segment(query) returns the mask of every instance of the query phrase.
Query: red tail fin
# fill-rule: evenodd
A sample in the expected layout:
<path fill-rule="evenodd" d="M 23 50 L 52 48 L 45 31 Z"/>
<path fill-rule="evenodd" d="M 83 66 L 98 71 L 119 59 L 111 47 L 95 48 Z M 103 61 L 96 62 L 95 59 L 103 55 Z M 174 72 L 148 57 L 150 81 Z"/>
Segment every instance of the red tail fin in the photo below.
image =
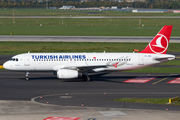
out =
<path fill-rule="evenodd" d="M 164 26 L 153 39 L 143 51 L 142 51 L 138 53 L 149 53 L 158 54 L 158 53 L 162 54 L 166 54 L 167 49 L 168 47 L 169 41 L 171 34 L 171 33 L 173 26 Z"/>

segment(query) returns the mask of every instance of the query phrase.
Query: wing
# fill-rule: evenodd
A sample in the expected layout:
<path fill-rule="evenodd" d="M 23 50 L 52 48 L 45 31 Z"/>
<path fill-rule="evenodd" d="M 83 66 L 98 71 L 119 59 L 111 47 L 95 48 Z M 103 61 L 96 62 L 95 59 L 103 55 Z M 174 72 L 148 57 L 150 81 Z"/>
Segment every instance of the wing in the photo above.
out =
<path fill-rule="evenodd" d="M 88 72 L 103 71 L 105 68 L 114 67 L 116 68 L 124 65 L 128 62 L 124 60 L 126 59 L 129 59 L 129 56 L 123 56 L 119 58 L 117 58 L 117 61 L 111 61 L 110 61 L 103 65 L 77 65 L 73 66 L 63 65 L 57 65 L 54 67 L 53 68 L 54 71 L 56 71 L 60 69 L 66 69 L 75 70 L 83 72 Z M 118 61 L 118 60 L 122 59 L 123 59 L 123 61 Z M 92 70 L 95 69 L 97 70 Z"/>
<path fill-rule="evenodd" d="M 88 65 L 84 66 L 80 65 L 82 66 L 67 66 L 61 65 L 57 65 L 53 67 L 54 72 L 55 71 L 58 71 L 60 69 L 66 69 L 75 70 L 83 72 L 89 72 L 93 70 L 93 69 L 100 68 L 107 68 L 107 65 L 96 65 L 88 66 L 90 65 L 86 66 Z"/>

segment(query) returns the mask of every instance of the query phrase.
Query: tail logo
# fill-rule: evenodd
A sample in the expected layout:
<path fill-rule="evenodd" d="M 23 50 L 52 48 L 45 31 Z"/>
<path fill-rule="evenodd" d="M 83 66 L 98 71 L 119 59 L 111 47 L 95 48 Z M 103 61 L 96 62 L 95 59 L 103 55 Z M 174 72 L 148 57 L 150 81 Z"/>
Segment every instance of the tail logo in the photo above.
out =
<path fill-rule="evenodd" d="M 166 38 L 167 37 L 161 34 L 157 34 L 153 40 L 149 45 L 150 48 L 152 52 L 157 53 L 162 53 L 166 51 L 168 47 L 168 39 Z"/>

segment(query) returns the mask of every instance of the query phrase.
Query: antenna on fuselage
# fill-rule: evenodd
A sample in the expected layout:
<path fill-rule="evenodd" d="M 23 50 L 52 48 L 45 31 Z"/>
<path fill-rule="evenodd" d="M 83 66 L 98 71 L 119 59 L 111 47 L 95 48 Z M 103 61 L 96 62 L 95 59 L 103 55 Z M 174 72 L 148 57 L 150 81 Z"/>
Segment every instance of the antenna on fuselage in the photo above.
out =
<path fill-rule="evenodd" d="M 105 52 L 106 51 L 102 52 L 105 53 Z"/>
<path fill-rule="evenodd" d="M 28 51 L 28 55 L 30 52 L 31 51 Z"/>

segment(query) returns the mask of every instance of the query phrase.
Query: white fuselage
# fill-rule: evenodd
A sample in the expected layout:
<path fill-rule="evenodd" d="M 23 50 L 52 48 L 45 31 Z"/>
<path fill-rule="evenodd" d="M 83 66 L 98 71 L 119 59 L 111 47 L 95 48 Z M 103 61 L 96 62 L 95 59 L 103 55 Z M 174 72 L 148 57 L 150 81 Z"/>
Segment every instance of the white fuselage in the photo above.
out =
<path fill-rule="evenodd" d="M 29 71 L 27 72 L 34 71 L 57 71 L 60 69 L 75 69 L 79 71 L 82 69 L 86 70 L 86 72 L 90 72 L 111 71 L 119 71 L 136 69 L 145 67 L 175 59 L 175 55 L 163 54 L 155 54 L 135 53 L 27 53 L 25 54 L 20 54 L 13 57 L 3 65 L 6 69 L 10 70 L 21 71 Z"/>

